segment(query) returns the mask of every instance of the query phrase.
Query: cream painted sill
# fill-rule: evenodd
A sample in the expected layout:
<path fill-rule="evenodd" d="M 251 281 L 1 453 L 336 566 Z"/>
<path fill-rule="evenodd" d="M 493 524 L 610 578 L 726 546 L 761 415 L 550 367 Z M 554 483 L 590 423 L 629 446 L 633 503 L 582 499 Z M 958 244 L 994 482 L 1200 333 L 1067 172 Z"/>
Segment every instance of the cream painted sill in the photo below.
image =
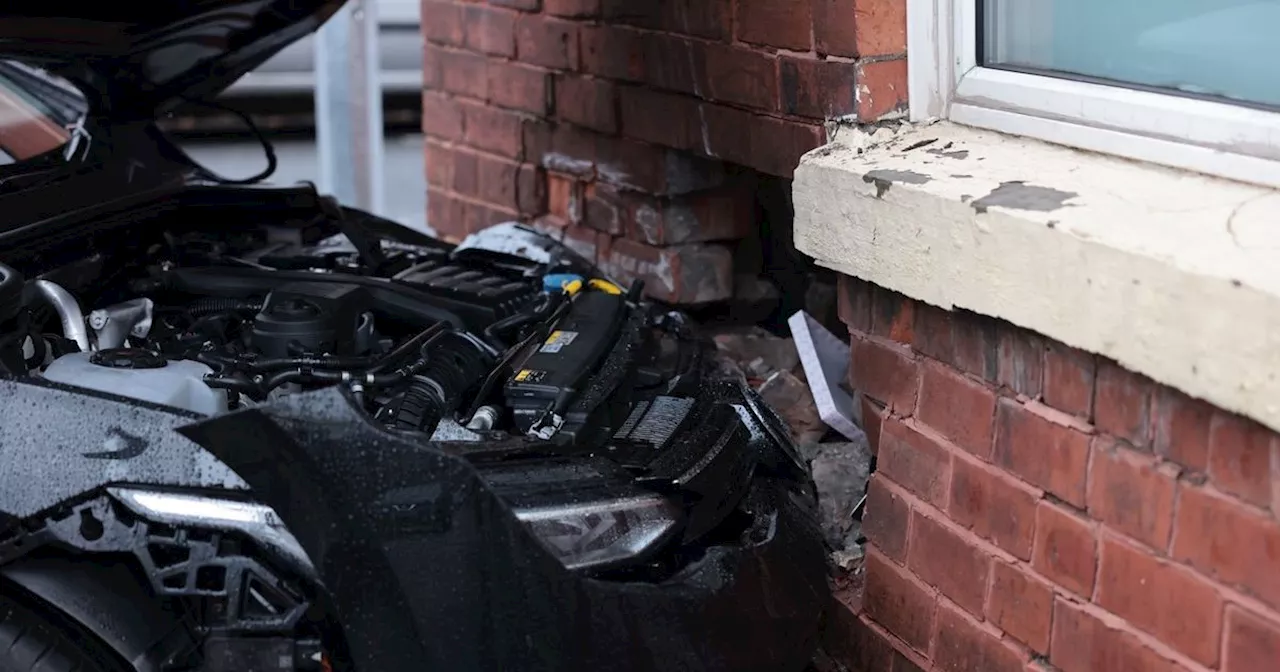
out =
<path fill-rule="evenodd" d="M 1079 348 L 1113 358 L 1127 368 L 1280 430 L 1280 192 L 941 122 L 869 134 L 844 128 L 832 143 L 805 156 L 794 178 L 796 245 L 823 265 L 940 307 L 965 309 L 1000 318 Z"/>

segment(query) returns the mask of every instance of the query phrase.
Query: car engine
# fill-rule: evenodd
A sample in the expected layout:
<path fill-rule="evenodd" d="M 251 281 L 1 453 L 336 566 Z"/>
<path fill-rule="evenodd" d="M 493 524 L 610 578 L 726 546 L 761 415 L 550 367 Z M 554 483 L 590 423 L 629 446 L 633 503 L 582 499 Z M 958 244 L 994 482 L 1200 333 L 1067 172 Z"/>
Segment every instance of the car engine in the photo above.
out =
<path fill-rule="evenodd" d="M 573 443 L 619 389 L 673 381 L 697 354 L 679 343 L 683 323 L 679 316 L 638 302 L 640 286 L 626 288 L 593 274 L 590 266 L 524 227 L 510 225 L 489 230 L 456 248 L 425 239 L 419 244 L 378 242 L 374 264 L 345 236 L 328 237 L 310 245 L 280 244 L 244 250 L 205 234 L 168 238 L 169 248 L 154 248 L 145 263 L 124 263 L 113 284 L 101 284 L 111 262 L 99 255 L 25 281 L 16 269 L 5 266 L 0 317 L 9 326 L 0 343 L 0 361 L 8 372 L 211 416 L 263 403 L 285 394 L 343 384 L 371 417 L 390 429 L 453 438 L 479 437 L 475 432 L 501 432 Z"/>

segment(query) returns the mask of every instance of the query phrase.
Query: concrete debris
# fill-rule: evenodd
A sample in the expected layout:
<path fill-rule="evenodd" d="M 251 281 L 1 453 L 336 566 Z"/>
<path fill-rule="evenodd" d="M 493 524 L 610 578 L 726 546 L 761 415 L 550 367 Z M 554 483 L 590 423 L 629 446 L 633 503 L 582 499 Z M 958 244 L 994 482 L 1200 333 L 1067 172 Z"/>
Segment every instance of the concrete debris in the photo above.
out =
<path fill-rule="evenodd" d="M 758 390 L 763 400 L 773 408 L 789 427 L 798 446 L 819 442 L 827 432 L 827 426 L 823 421 L 806 382 L 789 371 L 774 371 L 765 381 Z M 758 360 L 748 364 L 749 371 L 762 360 Z"/>
<path fill-rule="evenodd" d="M 837 566 L 847 569 L 862 557 L 862 549 L 858 542 L 862 535 L 861 522 L 855 514 L 866 494 L 871 468 L 872 452 L 864 434 L 860 440 L 835 443 L 801 445 L 802 454 L 809 460 L 818 495 L 821 523 L 824 535 L 834 552 L 832 557 Z"/>
<path fill-rule="evenodd" d="M 758 327 L 736 327 L 713 334 L 722 367 L 741 372 L 787 425 L 803 456 L 810 464 L 818 496 L 822 530 L 832 552 L 832 564 L 847 574 L 858 566 L 862 560 L 860 508 L 865 498 L 871 468 L 872 454 L 866 435 L 849 417 L 839 426 L 840 434 L 830 432 L 832 427 L 822 413 L 806 374 L 809 367 L 802 365 L 796 341 L 774 335 Z M 823 331 L 817 325 L 806 322 L 806 334 Z M 816 363 L 811 363 L 817 374 L 825 376 L 825 371 Z M 822 442 L 828 436 L 840 438 L 838 442 Z M 798 320 L 808 317 L 800 312 Z"/>
<path fill-rule="evenodd" d="M 715 342 L 722 356 L 736 362 L 747 374 L 749 378 L 756 378 L 762 381 L 775 371 L 794 371 L 799 364 L 799 358 L 792 339 L 778 337 L 759 327 L 733 328 L 714 335 Z"/>

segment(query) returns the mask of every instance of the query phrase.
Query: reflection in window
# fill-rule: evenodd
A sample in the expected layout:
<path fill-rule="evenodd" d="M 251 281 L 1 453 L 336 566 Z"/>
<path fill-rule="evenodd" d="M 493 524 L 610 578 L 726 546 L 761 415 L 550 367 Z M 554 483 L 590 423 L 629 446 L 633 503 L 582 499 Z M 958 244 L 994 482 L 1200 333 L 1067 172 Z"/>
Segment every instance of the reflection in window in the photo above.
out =
<path fill-rule="evenodd" d="M 1280 42 L 1275 33 L 1280 24 L 1280 0 L 1010 0 L 981 0 L 983 36 L 979 54 L 984 66 L 1099 79 L 1280 108 Z"/>

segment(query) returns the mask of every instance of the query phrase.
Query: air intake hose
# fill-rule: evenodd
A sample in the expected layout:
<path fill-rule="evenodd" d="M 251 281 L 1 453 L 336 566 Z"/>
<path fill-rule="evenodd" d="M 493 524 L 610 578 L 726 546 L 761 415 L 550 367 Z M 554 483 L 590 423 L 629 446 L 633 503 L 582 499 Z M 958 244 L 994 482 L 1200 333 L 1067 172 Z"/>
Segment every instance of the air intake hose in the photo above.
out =
<path fill-rule="evenodd" d="M 489 351 L 470 336 L 456 332 L 442 333 L 426 350 L 426 366 L 414 377 L 407 390 L 393 404 L 389 425 L 396 429 L 433 433 L 441 419 L 457 410 L 467 392 L 485 378 L 493 364 L 493 358 Z"/>

